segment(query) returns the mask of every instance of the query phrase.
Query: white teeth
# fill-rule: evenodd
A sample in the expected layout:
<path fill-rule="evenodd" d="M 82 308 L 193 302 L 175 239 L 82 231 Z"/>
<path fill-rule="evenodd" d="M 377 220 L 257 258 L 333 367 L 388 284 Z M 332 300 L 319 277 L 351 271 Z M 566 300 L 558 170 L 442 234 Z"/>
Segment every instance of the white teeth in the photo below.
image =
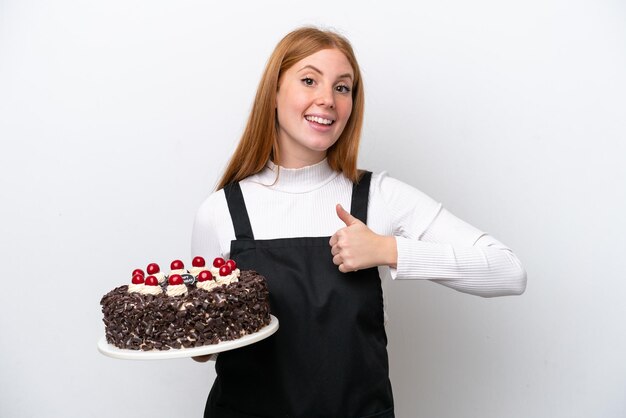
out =
<path fill-rule="evenodd" d="M 326 119 L 320 117 L 314 116 L 305 116 L 306 120 L 315 122 L 321 124 L 327 125 L 331 125 L 333 122 L 332 120 Z"/>

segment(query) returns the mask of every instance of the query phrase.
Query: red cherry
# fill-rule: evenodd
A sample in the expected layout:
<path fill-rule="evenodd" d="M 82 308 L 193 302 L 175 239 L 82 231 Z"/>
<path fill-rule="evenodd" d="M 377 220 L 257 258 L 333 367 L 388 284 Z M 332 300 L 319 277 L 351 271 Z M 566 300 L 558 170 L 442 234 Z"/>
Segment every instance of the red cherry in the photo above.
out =
<path fill-rule="evenodd" d="M 147 266 L 146 270 L 149 275 L 152 275 L 160 272 L 160 268 L 158 264 L 156 263 L 152 263 Z"/>
<path fill-rule="evenodd" d="M 150 286 L 156 286 L 160 283 L 158 283 L 158 279 L 154 276 L 151 275 L 145 278 L 145 285 Z"/>
<path fill-rule="evenodd" d="M 141 274 L 134 274 L 132 278 L 132 283 L 135 284 L 140 284 L 144 283 L 144 276 Z"/>
<path fill-rule="evenodd" d="M 145 276 L 145 274 L 143 270 L 141 269 L 135 269 L 134 271 L 133 269 L 132 276 L 136 276 L 134 275 L 141 274 L 139 275 Z"/>
<path fill-rule="evenodd" d="M 169 276 L 168 281 L 170 285 L 179 285 L 183 284 L 183 281 L 182 276 L 178 275 L 179 274 L 176 274 Z"/>
<path fill-rule="evenodd" d="M 182 261 L 180 260 L 175 260 L 173 261 L 172 261 L 170 266 L 171 270 L 179 270 L 184 269 L 184 265 Z"/>
<path fill-rule="evenodd" d="M 219 268 L 225 265 L 225 261 L 222 257 L 218 257 L 214 259 L 213 264 L 214 267 Z"/>
<path fill-rule="evenodd" d="M 192 266 L 195 267 L 205 267 L 206 263 L 204 258 L 200 256 L 195 256 L 192 262 Z"/>
<path fill-rule="evenodd" d="M 197 278 L 199 282 L 201 282 L 214 279 L 210 271 L 204 270 L 199 273 L 198 278 Z"/>
<path fill-rule="evenodd" d="M 224 265 L 220 267 L 219 272 L 220 276 L 226 276 L 230 274 L 231 272 L 231 270 L 229 266 L 228 265 Z"/>
<path fill-rule="evenodd" d="M 230 268 L 232 272 L 233 271 L 237 268 L 237 265 L 235 261 L 231 259 L 230 259 L 226 261 L 226 266 L 227 264 Z"/>

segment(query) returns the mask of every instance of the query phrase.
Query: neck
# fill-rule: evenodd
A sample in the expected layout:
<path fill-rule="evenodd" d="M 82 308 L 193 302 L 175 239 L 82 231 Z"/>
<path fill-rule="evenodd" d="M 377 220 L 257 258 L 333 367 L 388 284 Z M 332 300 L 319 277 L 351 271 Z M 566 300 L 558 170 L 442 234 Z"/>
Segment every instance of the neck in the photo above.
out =
<path fill-rule="evenodd" d="M 279 165 L 284 168 L 293 169 L 303 168 L 317 164 L 325 159 L 328 151 L 324 149 L 315 150 L 300 144 L 294 140 L 290 141 L 285 140 L 279 136 L 278 141 L 278 147 Z"/>
<path fill-rule="evenodd" d="M 314 165 L 298 168 L 288 168 L 282 165 L 278 167 L 271 161 L 268 162 L 266 168 L 259 173 L 249 178 L 250 180 L 267 186 L 274 190 L 286 192 L 300 193 L 316 189 L 333 180 L 339 173 L 333 171 L 328 164 L 326 160 L 322 161 Z"/>
<path fill-rule="evenodd" d="M 314 165 L 319 163 L 326 158 L 326 151 L 319 151 L 321 152 L 310 153 L 306 155 L 295 155 L 288 153 L 280 153 L 280 157 L 279 163 L 281 167 L 291 169 L 295 169 L 302 168 Z"/>

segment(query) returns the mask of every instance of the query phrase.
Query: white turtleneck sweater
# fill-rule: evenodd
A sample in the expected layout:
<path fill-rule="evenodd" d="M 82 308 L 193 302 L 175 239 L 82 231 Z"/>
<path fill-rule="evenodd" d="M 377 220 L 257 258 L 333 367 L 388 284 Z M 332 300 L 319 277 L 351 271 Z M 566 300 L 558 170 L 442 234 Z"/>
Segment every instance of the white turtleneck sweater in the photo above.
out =
<path fill-rule="evenodd" d="M 454 216 L 432 199 L 418 190 L 383 173 L 373 174 L 370 189 L 367 225 L 374 233 L 396 237 L 398 255 L 397 268 L 379 267 L 385 291 L 389 276 L 393 279 L 427 279 L 465 293 L 487 297 L 522 294 L 526 285 L 526 273 L 515 254 L 500 242 Z M 338 202 L 348 211 L 351 201 L 352 183 L 340 173 L 334 172 L 325 160 L 315 165 L 299 169 L 278 168 L 271 163 L 261 172 L 240 182 L 255 239 L 269 239 L 299 237 L 330 236 L 345 225 L 337 216 L 335 207 Z M 211 194 L 201 205 L 197 213 L 192 233 L 192 256 L 200 255 L 210 260 L 219 255 L 229 258 L 231 240 L 235 239 L 234 230 L 223 189 Z"/>

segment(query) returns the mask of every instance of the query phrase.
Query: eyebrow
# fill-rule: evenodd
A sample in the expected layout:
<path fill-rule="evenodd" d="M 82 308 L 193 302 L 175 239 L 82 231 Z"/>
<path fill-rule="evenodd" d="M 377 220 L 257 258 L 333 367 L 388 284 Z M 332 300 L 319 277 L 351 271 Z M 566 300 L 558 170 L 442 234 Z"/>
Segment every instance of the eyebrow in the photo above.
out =
<path fill-rule="evenodd" d="M 320 74 L 321 75 L 323 75 L 323 72 L 314 66 L 312 65 L 307 65 L 298 70 L 299 72 L 306 69 L 310 69 Z M 344 78 L 348 78 L 351 80 L 353 80 L 353 78 L 352 74 L 348 73 L 346 73 L 339 76 L 338 79 Z"/>

